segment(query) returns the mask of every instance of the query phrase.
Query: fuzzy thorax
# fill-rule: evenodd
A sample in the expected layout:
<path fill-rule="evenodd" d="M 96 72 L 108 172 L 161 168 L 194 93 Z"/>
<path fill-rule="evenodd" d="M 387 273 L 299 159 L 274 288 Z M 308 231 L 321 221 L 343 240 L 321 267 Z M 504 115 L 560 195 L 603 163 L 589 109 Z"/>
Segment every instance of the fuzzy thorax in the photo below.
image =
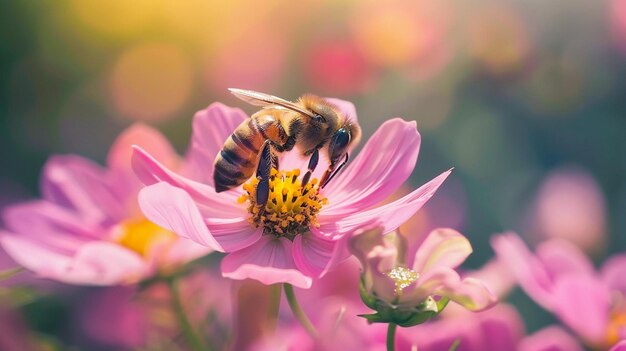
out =
<path fill-rule="evenodd" d="M 248 202 L 248 210 L 251 215 L 250 222 L 256 227 L 262 226 L 265 234 L 269 234 L 279 237 L 285 237 L 292 240 L 298 235 L 307 232 L 311 226 L 319 226 L 316 220 L 316 216 L 327 200 L 319 194 L 319 181 L 315 178 L 303 187 L 299 178 L 300 170 L 296 169 L 292 171 L 278 171 L 272 168 L 269 183 L 269 196 L 265 207 L 256 203 L 256 190 L 259 181 L 257 177 L 242 186 L 246 193 L 241 196 L 238 201 L 242 203 Z"/>

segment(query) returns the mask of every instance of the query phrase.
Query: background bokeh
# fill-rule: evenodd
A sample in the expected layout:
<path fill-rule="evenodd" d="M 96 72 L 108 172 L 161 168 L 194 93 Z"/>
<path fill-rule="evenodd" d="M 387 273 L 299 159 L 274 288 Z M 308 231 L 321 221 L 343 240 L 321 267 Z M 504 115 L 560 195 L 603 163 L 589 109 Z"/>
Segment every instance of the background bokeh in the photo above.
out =
<path fill-rule="evenodd" d="M 533 243 L 546 237 L 563 236 L 576 242 L 598 261 L 626 246 L 626 1 L 552 0 L 486 0 L 300 1 L 272 0 L 268 1 L 28 0 L 2 2 L 0 13 L 0 205 L 37 196 L 40 167 L 51 154 L 76 153 L 102 162 L 113 138 L 136 120 L 158 127 L 182 153 L 186 148 L 193 114 L 215 100 L 255 111 L 227 93 L 229 87 L 245 88 L 293 99 L 305 92 L 353 100 L 366 138 L 385 120 L 397 116 L 416 121 L 422 136 L 420 159 L 410 181 L 411 189 L 452 166 L 453 175 L 416 219 L 415 231 L 445 225 L 462 230 L 476 248 L 467 267 L 477 268 L 491 257 L 490 235 L 513 229 Z M 67 301 L 50 300 L 26 308 L 26 318 L 33 328 L 55 336 L 67 310 Z M 518 303 L 531 331 L 551 321 L 519 292 L 511 297 Z"/>

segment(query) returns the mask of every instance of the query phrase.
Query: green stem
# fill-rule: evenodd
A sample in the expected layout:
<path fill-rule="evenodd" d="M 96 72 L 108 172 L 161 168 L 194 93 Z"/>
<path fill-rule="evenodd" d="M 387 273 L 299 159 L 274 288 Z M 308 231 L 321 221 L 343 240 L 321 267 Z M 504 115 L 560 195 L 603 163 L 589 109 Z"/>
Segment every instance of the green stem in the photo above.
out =
<path fill-rule="evenodd" d="M 271 323 L 269 326 L 270 330 L 273 331 L 275 330 L 278 320 L 278 315 L 280 307 L 281 292 L 281 288 L 280 284 L 275 284 L 270 286 L 270 304 L 268 310 L 268 319 Z"/>
<path fill-rule="evenodd" d="M 175 277 L 169 277 L 166 281 L 170 291 L 171 292 L 172 306 L 182 332 L 189 346 L 195 351 L 207 351 L 211 349 L 204 345 L 203 341 L 197 334 L 190 321 L 187 316 L 181 301 L 177 278 Z"/>
<path fill-rule="evenodd" d="M 319 338 L 319 334 L 306 315 L 298 303 L 294 293 L 293 288 L 290 284 L 284 282 L 284 289 L 287 300 L 290 307 L 293 313 L 296 318 L 305 329 L 309 335 L 315 339 Z"/>
<path fill-rule="evenodd" d="M 387 336 L 387 342 L 386 340 L 387 347 L 387 351 L 394 351 L 395 349 L 395 333 L 397 325 L 393 323 L 389 323 L 388 325 Z"/>

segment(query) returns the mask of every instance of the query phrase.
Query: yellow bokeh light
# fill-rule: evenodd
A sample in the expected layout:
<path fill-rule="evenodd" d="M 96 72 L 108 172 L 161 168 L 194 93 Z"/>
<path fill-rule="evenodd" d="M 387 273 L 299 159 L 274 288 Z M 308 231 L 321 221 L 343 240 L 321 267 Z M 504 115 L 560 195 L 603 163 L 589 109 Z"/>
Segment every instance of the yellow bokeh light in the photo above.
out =
<path fill-rule="evenodd" d="M 193 83 L 193 70 L 191 62 L 178 47 L 165 43 L 148 43 L 130 49 L 121 55 L 113 68 L 110 81 L 111 94 L 116 108 L 126 117 L 137 120 L 161 120 L 172 116 L 174 112 L 180 108 L 190 95 Z"/>
<path fill-rule="evenodd" d="M 493 74 L 500 75 L 514 72 L 522 68 L 530 53 L 530 44 L 527 29 L 515 11 L 503 6 L 494 6 L 490 8 L 482 9 L 470 17 L 467 30 L 469 51 L 472 57 L 481 63 L 486 70 Z"/>
<path fill-rule="evenodd" d="M 105 1 L 95 0 L 72 0 L 69 4 L 73 13 L 81 23 L 88 27 L 105 35 L 114 36 L 114 37 L 131 35 L 136 33 L 145 27 L 148 22 L 152 19 L 156 11 L 156 5 L 159 3 L 149 0 L 109 0 Z"/>
<path fill-rule="evenodd" d="M 383 66 L 395 66 L 408 63 L 415 55 L 420 45 L 420 27 L 413 14 L 404 3 L 388 3 L 384 2 L 365 7 L 353 18 L 353 32 L 356 42 L 369 60 Z"/>

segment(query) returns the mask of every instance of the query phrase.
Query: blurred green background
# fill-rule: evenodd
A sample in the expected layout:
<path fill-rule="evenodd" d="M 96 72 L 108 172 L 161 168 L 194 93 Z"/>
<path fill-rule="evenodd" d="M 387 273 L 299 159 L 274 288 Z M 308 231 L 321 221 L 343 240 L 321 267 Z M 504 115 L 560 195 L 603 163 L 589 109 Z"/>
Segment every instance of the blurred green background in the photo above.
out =
<path fill-rule="evenodd" d="M 475 248 L 468 267 L 478 267 L 492 256 L 488 237 L 497 232 L 514 229 L 533 243 L 547 236 L 564 236 L 576 241 L 598 261 L 626 246 L 626 1 L 538 0 L 297 1 L 149 1 L 22 0 L 1 2 L 0 16 L 0 205 L 38 196 L 39 170 L 51 154 L 75 153 L 103 162 L 110 143 L 120 131 L 135 121 L 157 126 L 182 153 L 187 147 L 193 113 L 217 101 L 255 111 L 227 93 L 229 87 L 252 89 L 293 100 L 305 92 L 353 100 L 366 138 L 385 120 L 397 116 L 416 121 L 422 136 L 421 154 L 409 185 L 414 188 L 449 167 L 456 167 L 452 177 L 418 217 L 416 228 L 450 225 L 467 234 Z"/>

